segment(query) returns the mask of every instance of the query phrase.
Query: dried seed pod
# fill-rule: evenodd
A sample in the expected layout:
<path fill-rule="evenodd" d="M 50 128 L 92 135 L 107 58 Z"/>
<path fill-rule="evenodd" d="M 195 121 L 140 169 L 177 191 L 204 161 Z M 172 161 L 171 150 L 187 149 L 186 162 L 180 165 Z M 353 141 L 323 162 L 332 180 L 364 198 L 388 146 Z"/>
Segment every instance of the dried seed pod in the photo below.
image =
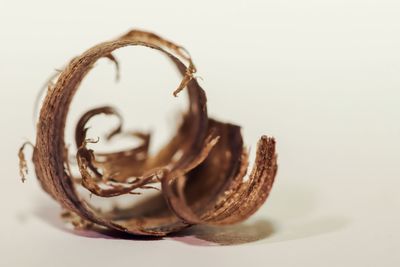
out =
<path fill-rule="evenodd" d="M 258 141 L 256 161 L 248 179 L 244 181 L 248 165 L 248 155 L 244 146 L 239 126 L 221 122 L 208 118 L 205 93 L 193 77 L 196 70 L 191 58 L 185 49 L 152 33 L 133 30 L 119 38 L 96 45 L 71 61 L 59 75 L 57 81 L 47 92 L 42 105 L 36 131 L 37 136 L 32 159 L 37 176 L 44 190 L 60 203 L 70 218 L 84 226 L 95 225 L 133 234 L 161 236 L 177 231 L 194 224 L 229 224 L 243 221 L 255 212 L 265 201 L 271 189 L 277 169 L 274 139 L 264 136 Z M 99 114 L 111 115 L 119 117 L 120 124 L 108 135 L 108 139 L 122 132 L 122 117 L 111 107 L 102 107 L 90 110 L 83 115 L 76 126 L 75 139 L 77 150 L 76 157 L 81 177 L 73 177 L 69 168 L 69 161 L 64 136 L 64 132 L 69 106 L 81 82 L 99 58 L 106 57 L 118 64 L 112 53 L 115 49 L 137 45 L 161 51 L 172 61 L 182 75 L 182 81 L 173 93 L 175 97 L 180 91 L 187 87 L 189 99 L 189 107 L 175 136 L 152 157 L 148 152 L 150 135 L 137 132 L 131 134 L 143 142 L 136 147 L 113 153 L 98 153 L 88 148 L 86 144 L 97 141 L 86 138 L 86 125 L 91 118 Z M 155 184 L 160 183 L 162 188 L 159 194 L 127 208 L 116 208 L 112 211 L 104 212 L 95 209 L 89 202 L 79 195 L 76 189 L 78 183 L 95 195 L 102 197 L 113 197 L 126 194 L 135 194 L 138 189 L 154 188 Z M 21 172 L 23 179 L 27 169 L 21 147 L 19 155 Z"/>

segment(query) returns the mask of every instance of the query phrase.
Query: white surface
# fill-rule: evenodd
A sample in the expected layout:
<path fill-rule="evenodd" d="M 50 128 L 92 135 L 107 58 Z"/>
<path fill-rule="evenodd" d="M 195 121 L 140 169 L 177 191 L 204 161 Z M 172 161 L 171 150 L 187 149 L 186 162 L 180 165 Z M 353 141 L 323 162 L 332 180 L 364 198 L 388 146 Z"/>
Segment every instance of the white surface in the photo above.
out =
<path fill-rule="evenodd" d="M 88 1 L 2 1 L 0 12 L 1 47 L 0 51 L 1 155 L 2 177 L 1 181 L 0 266 L 190 266 L 400 266 L 400 260 L 400 163 L 400 2 L 396 0 L 268 1 Z M 265 206 L 247 223 L 236 228 L 197 230 L 197 236 L 172 237 L 161 240 L 128 240 L 68 231 L 58 219 L 58 206 L 40 190 L 33 176 L 23 185 L 18 178 L 16 150 L 26 137 L 33 141 L 32 118 L 33 101 L 38 89 L 55 68 L 59 68 L 71 58 L 97 43 L 114 37 L 134 27 L 151 30 L 182 44 L 191 52 L 208 95 L 210 114 L 243 125 L 246 143 L 253 147 L 258 137 L 264 133 L 277 138 L 280 169 L 271 195 Z M 176 102 L 185 103 L 184 95 L 175 100 L 170 94 L 178 80 L 174 70 L 162 56 L 143 49 L 130 48 L 119 52 L 122 70 L 122 81 L 114 85 L 113 66 L 105 61 L 92 73 L 74 102 L 73 115 L 93 104 L 119 102 L 132 127 L 136 125 L 164 129 L 176 110 Z M 244 244 L 221 246 L 206 240 L 217 237 L 219 244 L 236 237 L 247 240 Z M 140 108 L 147 108 L 152 123 L 146 123 Z M 160 74 L 158 80 L 148 78 L 150 74 Z M 160 114 L 172 109 L 170 117 Z M 94 90 L 98 95 L 89 99 Z M 159 136 L 158 143 L 167 136 Z"/>

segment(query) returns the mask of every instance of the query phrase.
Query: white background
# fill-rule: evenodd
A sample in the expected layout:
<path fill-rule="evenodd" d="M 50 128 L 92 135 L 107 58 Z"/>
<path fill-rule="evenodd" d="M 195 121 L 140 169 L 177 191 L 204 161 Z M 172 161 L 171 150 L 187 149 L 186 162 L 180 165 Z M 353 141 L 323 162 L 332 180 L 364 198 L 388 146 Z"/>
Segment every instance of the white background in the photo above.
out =
<path fill-rule="evenodd" d="M 400 105 L 400 2 L 396 0 L 348 0 L 316 1 L 307 0 L 239 1 L 39 1 L 0 1 L 0 110 L 1 178 L 0 266 L 280 266 L 400 266 Z M 19 146 L 25 139 L 34 140 L 32 117 L 35 98 L 40 87 L 56 68 L 60 68 L 72 58 L 95 44 L 118 36 L 132 28 L 147 29 L 182 44 L 190 51 L 199 70 L 200 82 L 207 92 L 210 114 L 215 117 L 242 125 L 246 143 L 253 149 L 259 135 L 266 134 L 276 137 L 280 169 L 270 197 L 261 210 L 245 224 L 226 228 L 199 227 L 178 236 L 155 240 L 110 238 L 99 234 L 69 230 L 59 219 L 59 208 L 38 186 L 32 170 L 27 182 L 23 185 L 19 179 L 16 153 Z M 185 94 L 175 99 L 171 94 L 179 79 L 169 62 L 158 53 L 141 48 L 127 48 L 116 53 L 121 62 L 121 82 L 114 84 L 114 66 L 105 60 L 100 62 L 82 85 L 71 110 L 71 120 L 89 107 L 106 103 L 117 104 L 127 119 L 128 126 L 154 130 L 156 145 L 166 140 L 174 127 L 173 120 L 185 104 Z"/>

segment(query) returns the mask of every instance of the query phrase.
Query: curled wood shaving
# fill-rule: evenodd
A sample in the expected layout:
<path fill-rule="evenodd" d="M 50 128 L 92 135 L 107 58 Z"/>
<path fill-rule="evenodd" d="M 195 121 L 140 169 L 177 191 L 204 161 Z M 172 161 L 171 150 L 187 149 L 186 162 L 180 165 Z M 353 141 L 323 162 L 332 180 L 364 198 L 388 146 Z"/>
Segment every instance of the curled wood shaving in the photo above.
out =
<path fill-rule="evenodd" d="M 161 236 L 177 231 L 194 224 L 230 224 L 243 221 L 255 212 L 265 201 L 271 189 L 277 170 L 277 164 L 274 139 L 263 135 L 258 143 L 255 163 L 248 179 L 244 181 L 248 165 L 248 154 L 244 146 L 239 126 L 210 119 L 207 114 L 205 93 L 194 77 L 196 69 L 188 52 L 182 47 L 149 32 L 133 30 L 118 38 L 96 45 L 71 61 L 57 76 L 57 80 L 47 92 L 42 104 L 36 130 L 36 141 L 32 159 L 38 179 L 44 190 L 60 203 L 65 210 L 64 217 L 68 217 L 77 227 L 88 227 L 94 225 L 138 235 L 148 235 Z M 174 97 L 186 87 L 189 98 L 189 108 L 183 117 L 183 121 L 174 137 L 154 155 L 149 155 L 150 134 L 138 132 L 129 133 L 123 131 L 123 118 L 114 108 L 106 106 L 87 111 L 81 118 L 76 126 L 75 139 L 77 150 L 76 159 L 81 177 L 72 177 L 69 162 L 68 150 L 64 140 L 64 132 L 69 106 L 80 84 L 97 60 L 104 57 L 114 61 L 118 72 L 119 64 L 111 52 L 126 46 L 142 46 L 157 50 L 166 55 L 178 69 L 182 76 L 181 82 L 173 92 Z M 142 141 L 139 145 L 126 150 L 109 153 L 97 153 L 87 145 L 98 141 L 87 137 L 87 125 L 91 118 L 100 114 L 117 117 L 120 123 L 107 135 L 107 139 L 123 134 L 127 134 Z M 156 184 L 162 185 L 157 195 L 129 207 L 116 207 L 111 211 L 105 212 L 95 208 L 77 192 L 78 183 L 94 195 L 107 198 L 129 194 L 140 194 L 138 190 L 157 189 Z M 24 182 L 27 172 L 27 166 L 23 152 L 26 142 L 19 151 L 21 177 Z"/>

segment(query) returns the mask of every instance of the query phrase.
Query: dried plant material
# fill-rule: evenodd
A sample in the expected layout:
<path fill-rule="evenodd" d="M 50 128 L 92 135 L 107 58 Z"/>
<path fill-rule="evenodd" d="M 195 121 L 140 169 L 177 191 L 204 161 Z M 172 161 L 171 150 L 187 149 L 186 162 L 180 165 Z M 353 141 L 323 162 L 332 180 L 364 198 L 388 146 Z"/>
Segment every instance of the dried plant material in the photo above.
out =
<path fill-rule="evenodd" d="M 191 58 L 185 49 L 152 33 L 134 30 L 117 39 L 99 44 L 72 60 L 57 76 L 57 81 L 50 86 L 42 104 L 36 131 L 37 136 L 32 159 L 37 176 L 44 190 L 60 203 L 65 210 L 64 217 L 68 218 L 76 227 L 103 227 L 138 235 L 148 235 L 161 236 L 180 230 L 194 224 L 209 224 L 214 225 L 231 224 L 243 221 L 255 212 L 265 201 L 271 189 L 277 170 L 277 165 L 274 139 L 264 136 L 258 142 L 255 162 L 248 179 L 244 180 L 248 165 L 248 154 L 244 146 L 239 126 L 221 122 L 208 118 L 206 104 L 206 95 L 193 76 L 196 70 Z M 64 139 L 64 132 L 69 106 L 81 82 L 99 58 L 108 58 L 114 62 L 118 71 L 119 65 L 112 52 L 126 46 L 143 46 L 157 50 L 166 55 L 178 69 L 182 76 L 181 82 L 173 92 L 174 97 L 186 88 L 189 98 L 189 108 L 183 117 L 183 121 L 174 137 L 154 155 L 149 154 L 150 134 L 138 132 L 123 132 L 123 121 L 121 116 L 114 108 L 106 106 L 87 111 L 80 119 L 76 127 L 75 140 L 77 149 L 76 160 L 80 173 L 79 177 L 74 177 L 71 172 L 67 148 Z M 140 144 L 127 150 L 108 153 L 98 153 L 87 146 L 98 141 L 87 137 L 88 123 L 93 117 L 100 114 L 118 117 L 119 123 L 106 137 L 110 139 L 122 134 L 128 135 L 139 140 Z M 131 194 L 140 194 L 139 190 L 158 189 L 157 195 L 128 207 L 117 207 L 107 212 L 99 210 L 78 194 L 77 186 L 82 186 L 92 194 L 105 198 Z M 24 144 L 19 152 L 21 176 L 24 181 L 27 167 L 23 152 Z M 160 191 L 156 185 L 162 186 Z"/>
<path fill-rule="evenodd" d="M 24 150 L 27 145 L 34 147 L 29 141 L 26 141 L 20 148 L 18 152 L 19 164 L 19 169 L 21 180 L 24 183 L 26 181 L 26 177 L 28 174 L 28 168 L 24 153 Z"/>

